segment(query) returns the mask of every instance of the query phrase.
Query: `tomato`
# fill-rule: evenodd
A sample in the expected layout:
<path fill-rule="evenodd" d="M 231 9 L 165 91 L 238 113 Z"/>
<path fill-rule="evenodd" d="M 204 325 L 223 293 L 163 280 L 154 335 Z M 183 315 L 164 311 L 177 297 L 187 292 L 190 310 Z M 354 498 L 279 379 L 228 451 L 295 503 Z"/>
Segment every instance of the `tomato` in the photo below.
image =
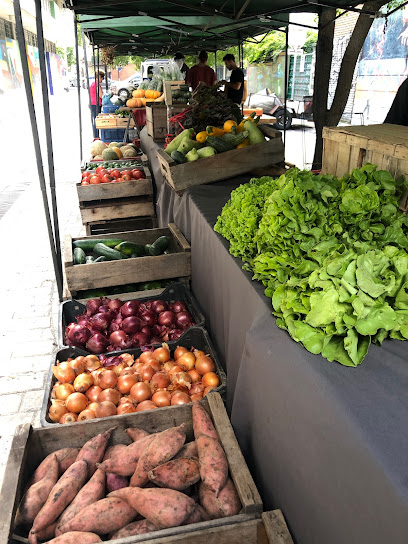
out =
<path fill-rule="evenodd" d="M 86 171 L 82 173 L 82 178 L 89 176 L 89 172 L 86 172 Z"/>
<path fill-rule="evenodd" d="M 100 171 L 104 169 L 104 167 L 102 166 L 98 166 L 96 169 L 96 174 L 99 174 Z"/>
<path fill-rule="evenodd" d="M 83 180 L 81 183 L 81 185 L 89 185 L 90 184 L 89 181 L 87 181 Z"/>
<path fill-rule="evenodd" d="M 115 169 L 110 172 L 110 175 L 115 178 L 120 178 L 121 176 L 121 172 L 118 171 L 120 170 Z"/>
<path fill-rule="evenodd" d="M 107 171 L 109 170 L 103 169 L 99 171 L 98 174 L 101 178 L 105 175 L 106 175 L 110 172 Z"/>
<path fill-rule="evenodd" d="M 144 173 L 141 171 L 137 169 L 133 169 L 135 170 L 132 170 L 132 175 L 134 179 L 144 179 Z"/>
<path fill-rule="evenodd" d="M 108 183 L 112 182 L 113 178 L 113 177 L 107 174 L 105 174 L 102 178 L 102 183 Z"/>
<path fill-rule="evenodd" d="M 113 181 L 117 182 L 121 182 L 125 181 L 123 178 L 119 177 L 120 178 L 115 178 L 117 179 Z"/>
<path fill-rule="evenodd" d="M 86 181 L 85 180 L 89 182 L 91 176 L 88 174 L 82 178 L 82 181 Z"/>
<path fill-rule="evenodd" d="M 127 175 L 122 174 L 122 181 L 128 181 L 132 180 L 132 177 L 131 176 L 126 174 Z"/>
<path fill-rule="evenodd" d="M 100 184 L 101 182 L 101 180 L 99 176 L 92 176 L 90 179 L 89 183 L 92 184 Z"/>
<path fill-rule="evenodd" d="M 122 178 L 125 175 L 127 175 L 131 177 L 132 175 L 131 171 L 130 170 L 126 170 L 121 172 Z"/>

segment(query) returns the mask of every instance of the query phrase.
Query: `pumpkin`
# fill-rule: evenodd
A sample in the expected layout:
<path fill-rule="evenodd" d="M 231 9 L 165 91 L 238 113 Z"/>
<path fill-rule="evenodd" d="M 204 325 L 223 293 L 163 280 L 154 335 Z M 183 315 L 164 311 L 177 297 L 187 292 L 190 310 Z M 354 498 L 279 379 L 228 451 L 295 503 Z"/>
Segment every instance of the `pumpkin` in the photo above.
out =
<path fill-rule="evenodd" d="M 145 90 L 143 89 L 137 89 L 132 92 L 132 96 L 135 98 L 140 98 L 145 97 Z"/>
<path fill-rule="evenodd" d="M 162 94 L 160 91 L 154 90 L 146 90 L 145 93 L 146 98 L 152 99 L 156 99 L 157 98 Z"/>
<path fill-rule="evenodd" d="M 118 159 L 122 158 L 122 156 L 123 156 L 121 151 L 120 148 L 116 147 L 112 147 L 113 150 L 116 154 Z"/>
<path fill-rule="evenodd" d="M 140 99 L 142 102 L 142 106 L 146 106 L 146 102 L 149 100 L 146 98 L 142 98 Z"/>
<path fill-rule="evenodd" d="M 126 103 L 127 106 L 131 108 L 137 108 L 142 107 L 142 98 L 130 98 Z"/>
<path fill-rule="evenodd" d="M 164 93 L 162 93 L 159 97 L 154 100 L 156 102 L 163 102 L 165 99 Z"/>

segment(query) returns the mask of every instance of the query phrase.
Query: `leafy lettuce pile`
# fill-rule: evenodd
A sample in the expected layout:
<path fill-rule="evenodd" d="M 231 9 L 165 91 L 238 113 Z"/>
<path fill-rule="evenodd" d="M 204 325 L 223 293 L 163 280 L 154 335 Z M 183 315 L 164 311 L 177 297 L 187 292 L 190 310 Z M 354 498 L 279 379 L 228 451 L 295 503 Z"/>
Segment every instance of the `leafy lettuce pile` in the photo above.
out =
<path fill-rule="evenodd" d="M 399 210 L 398 203 L 404 188 L 403 180 L 396 181 L 388 171 L 377 171 L 375 166 L 368 164 L 341 179 L 328 175 L 314 175 L 310 172 L 292 169 L 276 180 L 265 177 L 241 186 L 233 192 L 214 229 L 230 241 L 230 253 L 245 260 L 245 264 L 266 287 L 266 295 L 272 298 L 272 303 L 278 326 L 287 330 L 293 338 L 311 352 L 348 366 L 356 366 L 362 362 L 372 341 L 380 344 L 387 337 L 403 340 L 408 338 L 408 216 Z"/>

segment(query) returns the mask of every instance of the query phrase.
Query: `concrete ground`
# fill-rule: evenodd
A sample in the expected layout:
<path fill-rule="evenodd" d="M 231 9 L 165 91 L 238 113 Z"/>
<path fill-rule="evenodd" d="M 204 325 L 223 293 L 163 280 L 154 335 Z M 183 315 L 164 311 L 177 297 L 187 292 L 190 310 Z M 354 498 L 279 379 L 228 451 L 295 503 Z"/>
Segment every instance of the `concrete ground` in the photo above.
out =
<path fill-rule="evenodd" d="M 0 486 L 2 481 L 15 428 L 18 424 L 29 423 L 36 427 L 40 426 L 40 412 L 53 351 L 57 348 L 57 332 L 58 298 L 41 193 L 39 186 L 30 125 L 24 91 L 16 91 L 0 97 L 0 137 L 2 142 L 10 142 L 3 148 L 7 154 L 3 159 L 3 174 L 0 178 L 0 238 L 3 243 L 4 254 L 0 271 L 3 304 L 0 316 L 0 330 L 2 361 L 0 368 Z M 86 234 L 81 222 L 75 184 L 79 178 L 79 132 L 77 112 L 77 90 L 73 89 L 58 96 L 50 98 L 58 208 L 61 237 L 65 234 L 76 236 Z M 296 120 L 297 124 L 286 133 L 286 160 L 300 167 L 310 167 L 314 145 L 314 129 Z M 88 150 L 92 137 L 86 91 L 83 92 L 84 149 Z M 36 90 L 37 117 L 41 133 L 41 142 L 44 150 L 44 132 L 40 93 Z"/>

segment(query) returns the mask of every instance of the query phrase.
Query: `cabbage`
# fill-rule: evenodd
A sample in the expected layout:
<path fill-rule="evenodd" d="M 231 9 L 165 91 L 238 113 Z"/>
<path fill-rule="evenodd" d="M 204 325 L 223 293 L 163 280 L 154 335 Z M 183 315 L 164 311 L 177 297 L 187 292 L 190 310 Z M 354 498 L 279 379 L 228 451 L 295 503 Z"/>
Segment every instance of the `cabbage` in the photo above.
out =
<path fill-rule="evenodd" d="M 91 145 L 90 150 L 92 157 L 93 157 L 97 155 L 101 155 L 103 152 L 108 146 L 103 142 L 99 140 L 95 140 Z"/>

